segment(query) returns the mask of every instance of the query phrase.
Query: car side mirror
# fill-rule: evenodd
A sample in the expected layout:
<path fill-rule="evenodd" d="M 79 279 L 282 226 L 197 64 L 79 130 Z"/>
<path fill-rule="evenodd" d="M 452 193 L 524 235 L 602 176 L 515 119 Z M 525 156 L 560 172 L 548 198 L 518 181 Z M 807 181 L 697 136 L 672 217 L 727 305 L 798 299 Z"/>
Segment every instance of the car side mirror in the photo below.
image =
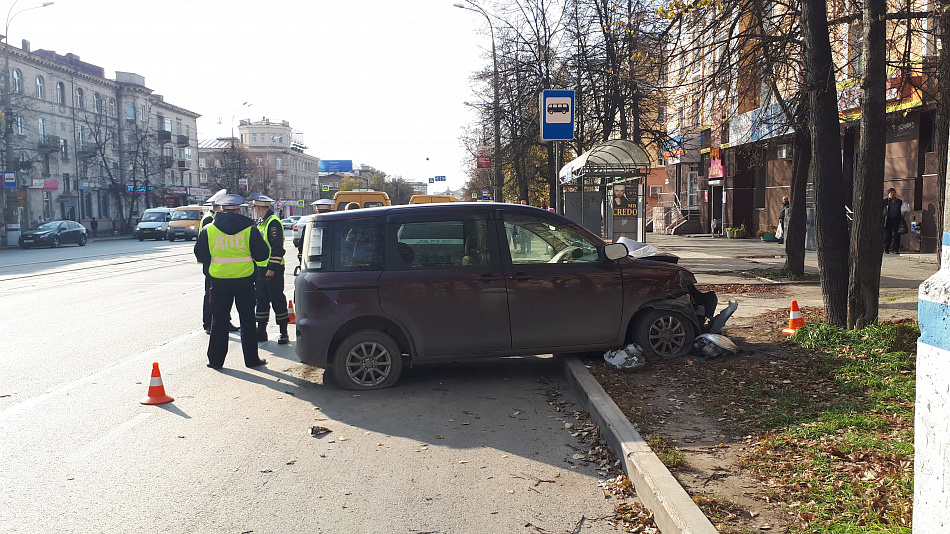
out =
<path fill-rule="evenodd" d="M 622 243 L 611 243 L 613 244 L 608 244 L 604 247 L 604 251 L 606 256 L 608 260 L 616 260 L 624 257 L 628 255 L 628 251 L 626 246 Z"/>

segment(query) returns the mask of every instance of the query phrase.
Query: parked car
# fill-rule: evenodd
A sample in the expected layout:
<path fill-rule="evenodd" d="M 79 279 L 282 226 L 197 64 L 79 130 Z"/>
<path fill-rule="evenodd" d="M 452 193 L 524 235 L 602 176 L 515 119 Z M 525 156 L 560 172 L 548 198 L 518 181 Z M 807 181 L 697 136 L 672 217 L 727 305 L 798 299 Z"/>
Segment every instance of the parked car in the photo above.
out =
<path fill-rule="evenodd" d="M 562 216 L 527 206 L 489 203 L 448 203 L 409 205 L 315 214 L 304 237 L 301 272 L 295 279 L 297 355 L 305 363 L 331 370 L 337 381 L 347 389 L 373 389 L 389 387 L 397 381 L 405 365 L 430 361 L 618 349 L 631 342 L 639 344 L 650 359 L 679 357 L 688 353 L 697 334 L 711 330 L 718 297 L 696 290 L 694 274 L 674 263 L 629 257 L 624 244 L 610 244 Z M 720 325 L 729 316 L 716 318 Z"/>
<path fill-rule="evenodd" d="M 67 221 L 48 221 L 19 235 L 18 245 L 25 250 L 35 246 L 49 246 L 55 248 L 63 244 L 74 243 L 84 247 L 87 242 L 87 232 L 85 227 L 77 222 L 65 220 Z"/>
<path fill-rule="evenodd" d="M 292 229 L 294 224 L 303 216 L 298 215 L 294 215 L 284 219 L 281 221 L 284 229 L 287 230 Z"/>

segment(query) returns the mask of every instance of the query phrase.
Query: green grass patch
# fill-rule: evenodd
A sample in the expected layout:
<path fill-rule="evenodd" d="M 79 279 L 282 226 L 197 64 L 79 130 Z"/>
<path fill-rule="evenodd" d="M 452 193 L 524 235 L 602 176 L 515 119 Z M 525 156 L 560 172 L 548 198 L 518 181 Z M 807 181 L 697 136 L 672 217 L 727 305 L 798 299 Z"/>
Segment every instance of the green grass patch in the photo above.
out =
<path fill-rule="evenodd" d="M 753 269 L 745 271 L 744 272 L 763 278 L 776 281 L 820 281 L 819 273 L 806 272 L 801 276 L 796 276 L 792 274 L 783 272 L 781 269 L 771 268 L 764 268 L 760 269 Z"/>
<path fill-rule="evenodd" d="M 674 445 L 665 437 L 659 434 L 653 434 L 648 439 L 648 444 L 653 451 L 666 466 L 671 468 L 680 467 L 684 467 L 688 465 L 685 455 L 676 449 Z"/>

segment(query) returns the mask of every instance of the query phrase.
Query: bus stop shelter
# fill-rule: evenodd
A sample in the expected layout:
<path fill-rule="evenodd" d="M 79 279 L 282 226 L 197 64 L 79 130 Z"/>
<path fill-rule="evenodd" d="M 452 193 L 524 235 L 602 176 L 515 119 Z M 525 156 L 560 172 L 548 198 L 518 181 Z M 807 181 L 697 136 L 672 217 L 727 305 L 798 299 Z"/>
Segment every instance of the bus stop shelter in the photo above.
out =
<path fill-rule="evenodd" d="M 643 148 L 629 140 L 617 139 L 603 142 L 563 166 L 559 172 L 559 179 L 562 184 L 564 215 L 592 231 L 614 241 L 624 236 L 645 243 L 646 225 L 646 179 L 650 165 L 650 159 Z M 601 223 L 601 214 L 606 217 Z"/>

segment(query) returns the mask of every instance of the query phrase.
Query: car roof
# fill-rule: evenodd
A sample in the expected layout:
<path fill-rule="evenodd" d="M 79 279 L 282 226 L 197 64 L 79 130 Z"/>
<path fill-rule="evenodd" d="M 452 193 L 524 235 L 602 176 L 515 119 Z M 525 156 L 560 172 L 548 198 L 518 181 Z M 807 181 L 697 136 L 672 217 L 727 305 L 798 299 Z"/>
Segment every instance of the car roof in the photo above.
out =
<path fill-rule="evenodd" d="M 469 212 L 474 210 L 483 211 L 489 209 L 494 210 L 498 209 L 509 210 L 513 212 L 524 212 L 536 215 L 540 214 L 555 215 L 550 212 L 536 207 L 517 204 L 503 203 L 468 202 L 454 202 L 452 203 L 427 203 L 407 205 L 386 206 L 329 212 L 316 215 L 322 220 L 340 220 L 415 213 L 460 212 Z"/>

